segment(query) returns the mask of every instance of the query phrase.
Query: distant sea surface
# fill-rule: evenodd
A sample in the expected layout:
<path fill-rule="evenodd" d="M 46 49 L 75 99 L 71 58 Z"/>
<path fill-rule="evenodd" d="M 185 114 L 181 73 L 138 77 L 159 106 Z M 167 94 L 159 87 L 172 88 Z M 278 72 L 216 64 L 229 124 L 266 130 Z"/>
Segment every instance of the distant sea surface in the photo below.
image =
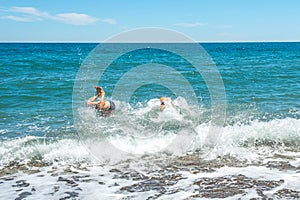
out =
<path fill-rule="evenodd" d="M 208 158 L 201 160 L 202 144 L 195 144 L 188 154 L 177 156 L 169 156 L 166 152 L 140 155 L 133 159 L 112 163 L 98 162 L 85 148 L 81 143 L 73 119 L 72 102 L 73 88 L 77 73 L 87 56 L 98 44 L 92 43 L 0 43 L 0 192 L 4 199 L 23 197 L 35 199 L 48 197 L 52 198 L 105 199 L 140 199 L 155 198 L 168 199 L 207 198 L 238 198 L 243 197 L 300 198 L 300 42 L 275 43 L 206 43 L 201 45 L 211 57 L 220 73 L 223 81 L 226 94 L 226 120 L 224 124 L 220 142 Z M 185 97 L 178 97 L 170 91 L 156 85 L 147 85 L 134 93 L 128 105 L 116 99 L 117 109 L 113 118 L 123 131 L 120 135 L 110 126 L 100 125 L 106 129 L 105 137 L 111 132 L 110 139 L 122 144 L 139 148 L 153 148 L 145 143 L 139 145 L 134 141 L 119 138 L 130 134 L 142 136 L 157 131 L 157 120 L 161 114 L 156 103 L 161 95 L 172 96 L 175 104 L 180 105 L 190 100 Z M 193 124 L 187 128 L 182 125 L 179 132 L 189 132 L 191 126 L 200 137 L 205 134 L 210 123 L 209 112 L 211 104 L 210 94 L 201 78 L 196 80 L 187 63 L 181 62 L 170 54 L 162 54 L 158 49 L 141 50 L 137 56 L 122 58 L 116 60 L 108 73 L 107 79 L 101 83 L 110 98 L 116 79 L 116 75 L 134 62 L 143 64 L 147 58 L 157 54 L 151 62 L 157 61 L 168 66 L 175 66 L 184 72 L 187 79 L 193 86 L 203 114 L 198 121 L 191 121 L 188 116 L 178 119 L 184 125 Z M 129 123 L 123 123 L 118 116 L 124 116 L 124 112 L 129 113 Z M 221 193 L 212 189 L 215 184 L 225 182 L 229 184 L 219 185 Z M 158 144 L 167 142 L 168 138 L 160 137 L 162 141 L 154 140 Z M 167 127 L 169 133 L 177 127 Z M 92 86 L 88 94 L 95 94 Z M 183 113 L 188 113 L 190 108 L 186 107 Z M 170 125 L 163 123 L 163 128 Z"/>

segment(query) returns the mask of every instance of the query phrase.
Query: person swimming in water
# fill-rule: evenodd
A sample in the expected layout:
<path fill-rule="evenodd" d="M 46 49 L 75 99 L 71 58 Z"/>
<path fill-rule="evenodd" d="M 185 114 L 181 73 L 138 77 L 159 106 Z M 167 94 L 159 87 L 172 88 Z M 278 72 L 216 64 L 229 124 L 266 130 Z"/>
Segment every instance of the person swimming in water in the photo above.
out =
<path fill-rule="evenodd" d="M 175 105 L 173 103 L 171 98 L 167 97 L 161 97 L 160 100 L 160 104 L 161 102 L 160 107 L 160 111 L 162 111 L 167 107 L 165 106 L 171 105 L 174 109 L 175 107 Z"/>
<path fill-rule="evenodd" d="M 94 108 L 99 111 L 100 111 L 100 115 L 106 117 L 110 116 L 115 109 L 115 105 L 113 101 L 109 100 L 105 101 L 105 94 L 106 94 L 102 87 L 98 86 L 95 86 L 97 93 L 96 95 L 88 99 L 87 103 L 86 101 L 87 106 L 93 107 Z M 96 101 L 101 95 L 100 101 Z"/>

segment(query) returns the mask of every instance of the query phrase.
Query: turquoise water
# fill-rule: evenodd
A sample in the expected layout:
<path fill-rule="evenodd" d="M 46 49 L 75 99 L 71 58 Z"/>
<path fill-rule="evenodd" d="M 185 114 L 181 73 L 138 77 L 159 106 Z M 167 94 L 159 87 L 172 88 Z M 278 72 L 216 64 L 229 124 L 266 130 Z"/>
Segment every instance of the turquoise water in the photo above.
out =
<path fill-rule="evenodd" d="M 2 140 L 27 136 L 58 137 L 72 137 L 77 134 L 73 126 L 72 109 L 72 91 L 75 78 L 80 66 L 88 54 L 98 44 L 48 44 L 36 43 L 10 44 L 1 43 L 0 48 L 0 66 L 1 80 L 0 89 L 1 101 L 0 105 L 1 109 L 0 137 Z M 217 43 L 215 44 L 202 44 L 215 63 L 222 77 L 225 86 L 228 115 L 229 120 L 238 113 L 244 112 L 243 117 L 257 118 L 259 120 L 266 120 L 289 117 L 299 119 L 300 100 L 300 43 Z M 199 102 L 205 107 L 210 107 L 210 96 L 205 84 L 200 75 L 194 72 L 190 65 L 174 55 L 152 49 L 144 49 L 137 54 L 133 53 L 130 59 L 125 55 L 114 62 L 107 72 L 107 79 L 104 75 L 102 84 L 107 90 L 108 95 L 110 95 L 114 85 L 121 76 L 120 69 L 126 70 L 135 66 L 149 62 L 158 62 L 184 71 L 183 73 L 190 82 L 195 90 Z M 175 97 L 173 93 L 165 88 L 158 85 L 147 85 L 137 90 L 132 97 L 131 104 L 144 103 L 163 94 Z"/>
<path fill-rule="evenodd" d="M 201 44 L 214 62 L 206 62 L 207 57 L 201 57 L 185 44 L 173 44 L 177 48 L 183 50 L 184 56 L 156 48 L 138 48 L 115 58 L 112 49 L 106 49 L 89 59 L 97 44 L 77 43 L 72 44 L 50 43 L 0 43 L 0 176 L 1 194 L 4 199 L 24 198 L 41 199 L 47 198 L 54 199 L 70 198 L 79 199 L 144 199 L 148 198 L 175 199 L 198 198 L 194 196 L 213 198 L 218 197 L 223 198 L 225 194 L 232 199 L 245 198 L 299 198 L 300 139 L 300 43 L 217 43 Z M 94 84 L 102 85 L 108 95 L 116 104 L 116 110 L 110 118 L 99 117 L 95 111 L 85 106 L 85 100 L 95 94 Z M 226 98 L 216 99 L 212 98 L 213 90 L 221 91 L 214 84 L 216 80 L 214 76 L 205 77 L 203 72 L 210 72 L 215 66 L 221 76 Z M 161 95 L 172 97 L 177 109 L 167 108 L 162 112 L 159 111 L 159 99 Z M 156 81 L 137 87 L 126 102 L 123 98 L 130 90 L 131 86 L 148 77 Z M 221 127 L 214 129 L 214 113 L 226 107 L 226 113 L 215 118 L 225 120 Z M 114 57 L 112 61 L 100 78 L 98 65 Z M 148 63 L 159 63 L 159 69 L 154 65 L 147 65 L 146 70 L 130 76 L 127 74 Z M 189 61 L 204 63 L 204 70 L 200 72 L 193 67 Z M 165 83 L 180 91 L 180 95 L 157 81 L 167 79 Z M 189 86 L 179 78 L 168 79 L 176 72 L 183 76 Z M 133 44 L 117 44 L 113 50 L 119 50 Z M 116 97 L 113 92 L 117 85 L 122 86 Z M 217 142 L 211 144 L 207 138 L 212 138 Z M 80 73 L 85 66 L 86 73 Z M 215 136 L 213 130 L 219 131 Z"/>
<path fill-rule="evenodd" d="M 72 108 L 71 104 L 73 83 L 78 69 L 83 58 L 95 45 L 83 44 L 1 44 L 1 95 L 1 139 L 18 137 L 22 137 L 27 135 L 44 136 L 48 137 L 69 134 L 73 134 L 75 130 L 69 130 L 66 127 L 72 124 Z"/>

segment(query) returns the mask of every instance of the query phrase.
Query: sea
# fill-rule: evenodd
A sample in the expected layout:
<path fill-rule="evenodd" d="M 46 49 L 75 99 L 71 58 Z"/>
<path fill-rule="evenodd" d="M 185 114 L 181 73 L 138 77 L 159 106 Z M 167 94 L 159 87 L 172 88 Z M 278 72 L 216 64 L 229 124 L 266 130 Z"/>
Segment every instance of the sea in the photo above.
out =
<path fill-rule="evenodd" d="M 97 43 L 0 43 L 0 199 L 197 199 L 300 199 L 300 42 L 252 42 L 248 43 L 235 42 L 231 43 L 197 43 L 202 49 L 203 55 L 198 54 L 186 44 L 114 44 L 107 49 Z M 95 95 L 95 85 L 100 85 L 106 92 L 105 99 L 114 101 L 116 108 L 110 117 L 103 117 L 100 112 L 86 105 L 86 101 Z M 161 112 L 159 97 L 171 97 L 173 103 Z M 122 54 L 120 49 L 132 49 Z M 173 52 L 167 49 L 180 49 Z"/>

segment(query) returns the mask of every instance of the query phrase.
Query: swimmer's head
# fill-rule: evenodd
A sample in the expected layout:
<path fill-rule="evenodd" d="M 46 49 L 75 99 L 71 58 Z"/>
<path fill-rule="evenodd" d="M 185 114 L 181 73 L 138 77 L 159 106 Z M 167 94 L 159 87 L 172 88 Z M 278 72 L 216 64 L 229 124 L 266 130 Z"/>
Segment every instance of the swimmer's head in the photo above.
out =
<path fill-rule="evenodd" d="M 161 102 L 160 106 L 160 110 L 163 111 L 165 108 L 165 104 L 164 100 L 165 102 L 165 97 L 161 97 L 160 100 L 160 104 Z"/>

